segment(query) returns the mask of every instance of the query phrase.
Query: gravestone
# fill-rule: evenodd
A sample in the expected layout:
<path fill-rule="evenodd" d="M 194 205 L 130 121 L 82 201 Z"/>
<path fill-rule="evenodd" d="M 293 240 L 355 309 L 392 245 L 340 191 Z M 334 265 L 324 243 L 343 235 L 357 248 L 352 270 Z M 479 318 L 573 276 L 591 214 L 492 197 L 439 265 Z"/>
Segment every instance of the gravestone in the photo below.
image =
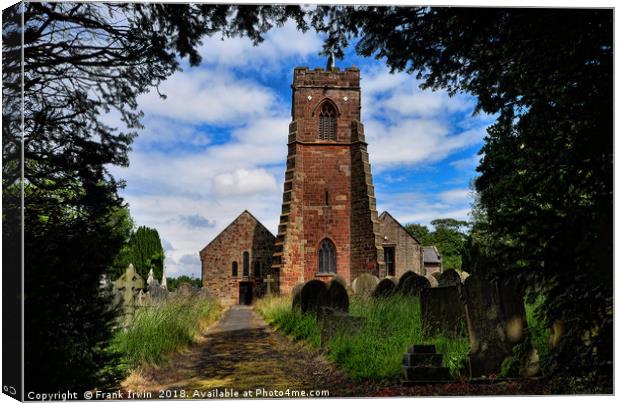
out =
<path fill-rule="evenodd" d="M 189 297 L 196 293 L 197 289 L 189 283 L 183 282 L 178 285 L 176 293 L 176 296 L 181 297 Z"/>
<path fill-rule="evenodd" d="M 320 340 L 320 346 L 325 347 L 331 338 L 332 338 L 337 334 L 346 334 L 348 335 L 359 331 L 366 321 L 366 318 L 362 317 L 354 317 L 342 312 L 333 312 L 330 314 L 324 314 L 319 316 Z"/>
<path fill-rule="evenodd" d="M 154 280 L 155 281 L 153 269 L 151 268 L 149 271 L 147 281 L 147 286 L 151 284 Z"/>
<path fill-rule="evenodd" d="M 365 297 L 370 297 L 380 280 L 375 276 L 365 273 L 355 279 L 352 283 L 352 288 L 355 295 Z"/>
<path fill-rule="evenodd" d="M 450 269 L 442 273 L 439 279 L 439 287 L 448 286 L 460 285 L 461 283 L 461 278 L 459 274 L 456 270 L 452 269 Z"/>
<path fill-rule="evenodd" d="M 133 264 L 129 264 L 124 274 L 119 277 L 114 283 L 114 288 L 118 293 L 120 295 L 123 306 L 130 310 L 135 305 L 135 301 L 138 291 L 144 288 L 144 281 L 140 275 L 135 270 Z"/>
<path fill-rule="evenodd" d="M 338 281 L 332 280 L 324 290 L 319 294 L 319 309 L 318 313 L 322 314 L 323 313 L 320 308 L 325 307 L 330 308 L 324 312 L 335 312 L 348 313 L 349 305 L 349 301 L 348 294 L 345 287 Z"/>
<path fill-rule="evenodd" d="M 462 271 L 460 273 L 461 283 L 465 283 L 463 282 L 471 275 L 468 272 Z"/>
<path fill-rule="evenodd" d="M 429 282 L 431 287 L 438 287 L 439 284 L 437 278 L 429 274 L 428 274 L 424 276 Z"/>
<path fill-rule="evenodd" d="M 404 373 L 403 386 L 412 386 L 420 384 L 426 384 L 450 382 L 452 379 L 448 368 L 442 366 L 443 362 L 442 354 L 437 353 L 434 345 L 411 345 L 403 357 L 403 371 Z"/>
<path fill-rule="evenodd" d="M 394 276 L 387 276 L 383 278 L 391 280 L 394 284 L 396 287 L 398 284 L 398 279 Z"/>
<path fill-rule="evenodd" d="M 165 299 L 168 297 L 168 293 L 167 289 L 161 287 L 157 279 L 153 278 L 151 282 L 147 287 L 148 291 L 149 299 L 150 297 L 151 302 L 157 302 Z"/>
<path fill-rule="evenodd" d="M 397 286 L 400 292 L 404 283 L 407 279 L 411 277 L 417 276 L 419 275 L 412 271 L 406 271 L 399 279 L 397 285 Z"/>
<path fill-rule="evenodd" d="M 421 290 L 420 299 L 421 320 L 424 333 L 427 337 L 433 337 L 437 335 L 447 335 L 451 337 L 462 337 L 467 335 L 466 326 L 465 309 L 461 297 L 460 286 L 448 286 L 446 287 L 428 288 Z"/>
<path fill-rule="evenodd" d="M 373 298 L 383 298 L 388 297 L 392 295 L 396 292 L 397 287 L 391 279 L 383 278 L 377 285 L 372 295 Z"/>
<path fill-rule="evenodd" d="M 269 297 L 272 294 L 273 290 L 273 283 L 276 281 L 272 278 L 271 274 L 269 274 L 264 281 L 265 281 L 266 287 L 266 293 Z"/>
<path fill-rule="evenodd" d="M 504 277 L 492 279 L 476 274 L 468 277 L 463 287 L 468 334 L 470 341 L 470 351 L 468 355 L 468 364 L 470 376 L 474 378 L 500 373 L 503 360 L 511 357 L 513 347 L 524 340 L 527 326 L 522 288 L 515 279 Z"/>
<path fill-rule="evenodd" d="M 319 280 L 314 279 L 309 281 L 305 283 L 301 289 L 300 296 L 300 305 L 301 311 L 305 313 L 307 312 L 318 313 L 321 305 L 321 299 L 325 294 L 327 290 L 326 284 Z"/>
<path fill-rule="evenodd" d="M 417 275 L 413 276 L 409 276 L 399 288 L 399 292 L 404 295 L 409 296 L 419 296 L 422 289 L 431 287 L 430 282 L 424 277 Z"/>
<path fill-rule="evenodd" d="M 305 283 L 299 283 L 293 287 L 291 293 L 292 301 L 292 305 L 293 309 L 301 309 L 301 291 Z"/>
<path fill-rule="evenodd" d="M 342 286 L 346 288 L 347 285 L 345 280 L 342 276 L 338 275 L 336 275 L 331 278 L 330 282 L 339 282 Z"/>
<path fill-rule="evenodd" d="M 438 282 L 440 278 L 442 273 L 438 271 L 435 272 L 430 273 L 430 275 L 434 277 Z"/>

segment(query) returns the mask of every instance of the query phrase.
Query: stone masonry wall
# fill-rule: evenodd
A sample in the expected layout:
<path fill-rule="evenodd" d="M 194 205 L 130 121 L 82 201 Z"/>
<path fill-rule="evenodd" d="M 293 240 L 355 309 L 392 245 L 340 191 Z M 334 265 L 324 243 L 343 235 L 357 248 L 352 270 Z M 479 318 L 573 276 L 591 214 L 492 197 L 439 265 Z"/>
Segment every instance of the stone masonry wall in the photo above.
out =
<path fill-rule="evenodd" d="M 410 235 L 406 232 L 399 222 L 394 219 L 388 212 L 383 212 L 379 218 L 380 226 L 380 230 L 383 240 L 383 245 L 395 246 L 395 273 L 396 277 L 402 276 L 405 272 L 410 270 L 421 275 L 426 275 L 422 260 L 422 249 L 420 244 Z"/>
<path fill-rule="evenodd" d="M 349 68 L 343 71 L 336 68 L 332 70 L 296 68 L 294 73 L 293 92 L 292 122 L 289 127 L 287 169 L 285 176 L 282 211 L 276 240 L 273 268 L 280 273 L 280 292 L 289 293 L 293 286 L 301 282 L 317 277 L 319 244 L 327 236 L 336 245 L 337 273 L 349 283 L 357 272 L 376 270 L 382 257 L 379 238 L 373 187 L 363 134 L 361 140 L 358 131 L 360 112 L 359 69 Z M 324 102 L 331 102 L 337 112 L 336 140 L 320 139 L 318 135 L 320 111 Z M 330 276 L 318 276 L 324 280 L 329 280 Z"/>
<path fill-rule="evenodd" d="M 275 237 L 257 220 L 249 212 L 245 211 L 237 218 L 209 244 L 200 251 L 200 256 L 202 268 L 202 283 L 211 295 L 219 300 L 225 306 L 239 303 L 239 282 L 250 282 L 253 286 L 253 292 L 255 297 L 260 294 L 262 281 L 271 271 L 271 264 L 274 248 Z M 243 254 L 246 250 L 249 254 L 249 276 L 243 276 Z M 232 264 L 236 260 L 238 267 L 238 277 L 232 277 Z M 255 275 L 255 262 L 260 263 L 260 276 Z"/>

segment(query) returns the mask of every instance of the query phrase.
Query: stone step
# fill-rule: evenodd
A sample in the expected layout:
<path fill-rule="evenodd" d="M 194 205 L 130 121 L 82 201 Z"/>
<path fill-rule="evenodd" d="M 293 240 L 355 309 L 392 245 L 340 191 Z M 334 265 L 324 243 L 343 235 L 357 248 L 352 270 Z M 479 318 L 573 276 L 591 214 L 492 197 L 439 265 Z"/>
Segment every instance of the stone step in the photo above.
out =
<path fill-rule="evenodd" d="M 414 354 L 406 353 L 403 357 L 403 365 L 408 367 L 421 366 L 427 366 L 442 367 L 442 354 L 433 353 L 429 354 L 424 354 L 418 353 Z"/>
<path fill-rule="evenodd" d="M 413 354 L 435 354 L 436 350 L 434 345 L 410 345 L 409 350 L 408 348 L 408 353 Z"/>
<path fill-rule="evenodd" d="M 403 367 L 405 378 L 405 382 L 410 382 L 429 383 L 437 381 L 438 382 L 444 382 L 452 380 L 448 367 L 423 367 L 419 366 L 417 367 Z"/>

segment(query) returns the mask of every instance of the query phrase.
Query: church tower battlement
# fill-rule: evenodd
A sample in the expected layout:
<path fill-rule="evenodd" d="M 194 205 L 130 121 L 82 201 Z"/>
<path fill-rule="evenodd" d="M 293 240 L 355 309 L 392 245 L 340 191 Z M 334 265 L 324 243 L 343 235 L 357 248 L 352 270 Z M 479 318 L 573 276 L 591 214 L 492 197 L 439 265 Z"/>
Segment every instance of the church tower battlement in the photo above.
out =
<path fill-rule="evenodd" d="M 278 275 L 281 293 L 289 293 L 296 284 L 316 278 L 327 281 L 335 275 L 343 277 L 348 284 L 362 273 L 385 276 L 382 245 L 371 171 L 363 128 L 360 119 L 360 70 L 354 67 L 341 70 L 336 67 L 310 70 L 304 66 L 294 69 L 292 89 L 292 121 L 289 126 L 288 148 L 282 208 L 272 263 L 272 271 Z"/>

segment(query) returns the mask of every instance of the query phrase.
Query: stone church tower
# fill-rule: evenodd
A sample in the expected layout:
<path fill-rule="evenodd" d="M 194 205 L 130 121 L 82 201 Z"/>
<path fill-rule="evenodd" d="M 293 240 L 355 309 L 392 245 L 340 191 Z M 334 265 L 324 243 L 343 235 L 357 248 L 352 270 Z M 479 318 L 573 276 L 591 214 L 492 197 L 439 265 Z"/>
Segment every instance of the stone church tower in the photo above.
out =
<path fill-rule="evenodd" d="M 316 278 L 327 281 L 336 274 L 343 277 L 348 284 L 363 272 L 385 277 L 382 244 L 371 172 L 363 129 L 360 119 L 360 73 L 358 68 L 348 68 L 343 71 L 331 66 L 326 69 L 295 68 L 292 89 L 292 121 L 289 127 L 288 150 L 281 217 L 275 244 L 272 269 L 279 277 L 280 291 L 287 294 L 296 284 Z"/>

